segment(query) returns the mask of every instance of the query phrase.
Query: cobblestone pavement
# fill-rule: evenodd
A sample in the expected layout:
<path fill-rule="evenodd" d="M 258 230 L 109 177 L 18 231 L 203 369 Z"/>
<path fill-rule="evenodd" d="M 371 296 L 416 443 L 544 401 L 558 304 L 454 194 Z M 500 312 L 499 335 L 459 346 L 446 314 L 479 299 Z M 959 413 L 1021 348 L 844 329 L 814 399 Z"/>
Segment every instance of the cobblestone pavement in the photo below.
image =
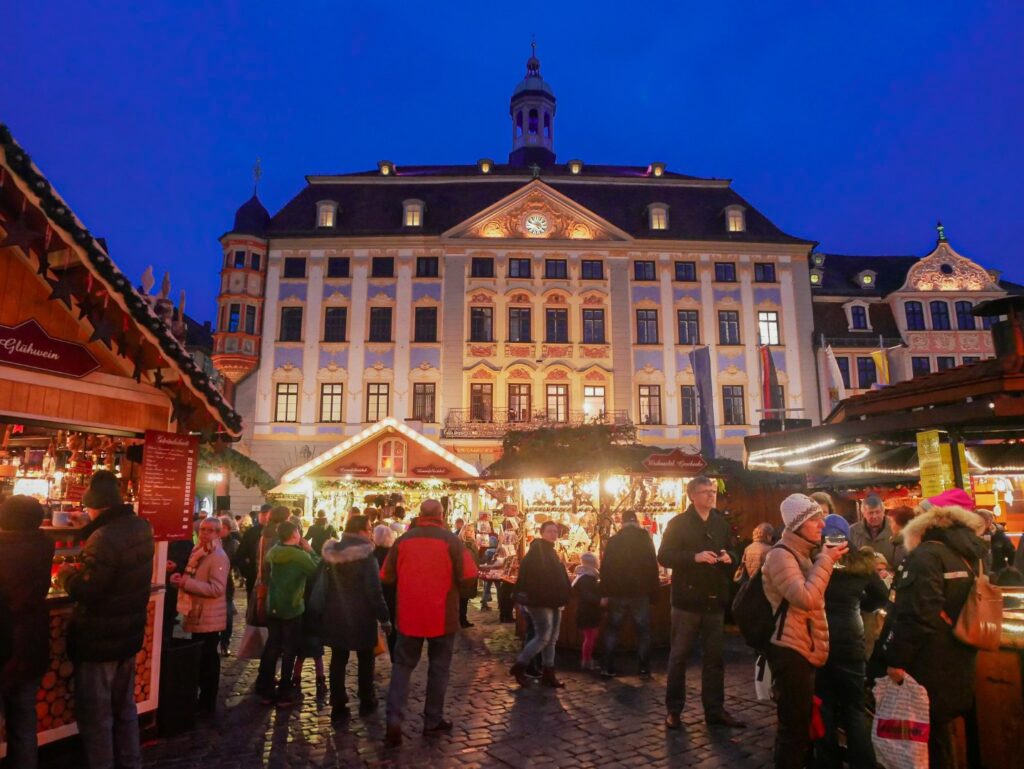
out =
<path fill-rule="evenodd" d="M 379 658 L 376 676 L 381 708 L 367 719 L 355 715 L 336 731 L 329 718 L 330 707 L 318 709 L 313 693 L 314 679 L 311 662 L 306 663 L 303 704 L 285 711 L 262 706 L 251 693 L 258 663 L 224 658 L 219 714 L 181 736 L 144 745 L 144 766 L 156 769 L 220 769 L 334 767 L 602 767 L 686 767 L 744 769 L 770 766 L 774 727 L 774 708 L 753 698 L 753 657 L 737 635 L 727 636 L 726 661 L 727 708 L 748 725 L 746 729 L 709 728 L 704 724 L 699 695 L 699 668 L 692 662 L 688 678 L 688 699 L 680 732 L 667 732 L 662 725 L 666 651 L 654 654 L 653 681 L 639 681 L 632 660 L 621 660 L 622 675 L 609 681 L 579 670 L 577 654 L 560 652 L 557 666 L 567 688 L 519 690 L 507 674 L 517 643 L 510 624 L 499 625 L 496 612 L 470 612 L 476 626 L 462 632 L 457 642 L 445 715 L 455 723 L 451 736 L 421 737 L 426 652 L 414 676 L 402 748 L 384 750 L 384 707 L 390 664 L 386 655 Z M 44 753 L 41 764 L 44 769 L 77 769 L 84 766 L 74 742 Z M 355 695 L 355 658 L 350 661 L 349 696 Z"/>

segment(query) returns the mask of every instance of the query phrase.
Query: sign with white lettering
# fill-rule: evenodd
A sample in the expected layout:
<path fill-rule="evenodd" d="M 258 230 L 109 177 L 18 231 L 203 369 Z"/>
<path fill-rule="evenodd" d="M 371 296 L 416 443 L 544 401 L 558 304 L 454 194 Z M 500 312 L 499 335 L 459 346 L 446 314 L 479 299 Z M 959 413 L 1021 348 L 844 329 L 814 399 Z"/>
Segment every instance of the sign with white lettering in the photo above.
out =
<path fill-rule="evenodd" d="M 703 471 L 707 466 L 701 454 L 689 453 L 676 449 L 666 453 L 654 453 L 648 456 L 642 463 L 647 470 L 654 472 L 660 472 L 679 473 L 683 475 L 694 476 Z"/>
<path fill-rule="evenodd" d="M 156 540 L 178 540 L 191 538 L 196 474 L 198 462 L 198 436 L 148 430 L 145 435 L 141 481 L 139 486 L 138 515 L 151 523 Z"/>
<path fill-rule="evenodd" d="M 0 363 L 21 368 L 80 378 L 98 369 L 101 365 L 85 346 L 77 343 L 51 337 L 35 319 L 28 319 L 13 327 L 0 324 Z"/>

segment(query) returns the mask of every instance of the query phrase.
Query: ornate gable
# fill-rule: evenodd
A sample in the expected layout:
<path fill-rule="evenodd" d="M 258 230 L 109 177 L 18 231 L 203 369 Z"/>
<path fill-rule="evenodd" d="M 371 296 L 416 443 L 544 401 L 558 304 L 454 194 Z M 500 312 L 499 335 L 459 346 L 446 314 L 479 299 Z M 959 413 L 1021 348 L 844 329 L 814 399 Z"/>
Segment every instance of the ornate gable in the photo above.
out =
<path fill-rule="evenodd" d="M 570 198 L 538 180 L 533 180 L 517 191 L 444 233 L 444 238 L 462 238 L 564 240 L 611 240 L 622 241 L 632 239 L 628 234 L 578 204 Z"/>
<path fill-rule="evenodd" d="M 941 239 L 933 252 L 919 260 L 908 272 L 906 280 L 901 291 L 931 292 L 938 291 L 986 291 L 1003 292 L 984 268 L 954 251 L 947 241 Z"/>

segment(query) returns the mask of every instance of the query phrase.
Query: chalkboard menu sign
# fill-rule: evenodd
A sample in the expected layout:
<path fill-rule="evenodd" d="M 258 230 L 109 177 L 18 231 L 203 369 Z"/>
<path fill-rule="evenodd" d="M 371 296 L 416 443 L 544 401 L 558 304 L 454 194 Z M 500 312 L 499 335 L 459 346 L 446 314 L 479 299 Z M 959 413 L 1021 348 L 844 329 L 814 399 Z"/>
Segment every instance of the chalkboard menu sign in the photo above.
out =
<path fill-rule="evenodd" d="M 152 524 L 155 540 L 181 540 L 191 538 L 193 503 L 198 457 L 198 436 L 178 434 L 146 430 L 138 499 L 138 515 Z"/>

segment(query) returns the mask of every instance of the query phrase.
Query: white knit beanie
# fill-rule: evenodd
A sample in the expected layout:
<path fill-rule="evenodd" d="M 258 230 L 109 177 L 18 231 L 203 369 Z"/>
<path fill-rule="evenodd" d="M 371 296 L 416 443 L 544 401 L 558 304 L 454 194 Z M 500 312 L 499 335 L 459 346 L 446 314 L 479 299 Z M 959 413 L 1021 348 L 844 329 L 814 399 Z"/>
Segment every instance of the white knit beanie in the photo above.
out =
<path fill-rule="evenodd" d="M 785 530 L 795 531 L 807 521 L 824 513 L 818 503 L 805 494 L 796 493 L 788 496 L 780 505 L 780 510 Z"/>

